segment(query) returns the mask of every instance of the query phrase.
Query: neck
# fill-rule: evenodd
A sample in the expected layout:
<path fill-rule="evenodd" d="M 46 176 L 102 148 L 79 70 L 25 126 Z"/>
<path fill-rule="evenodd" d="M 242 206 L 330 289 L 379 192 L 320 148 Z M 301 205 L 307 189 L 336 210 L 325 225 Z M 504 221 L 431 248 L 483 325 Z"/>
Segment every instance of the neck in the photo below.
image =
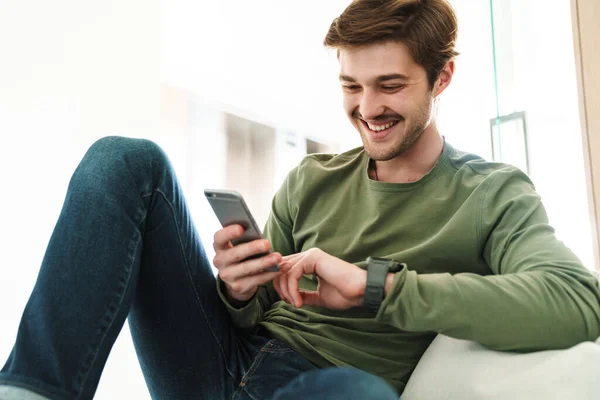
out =
<path fill-rule="evenodd" d="M 375 161 L 377 179 L 382 182 L 399 183 L 407 183 L 417 181 L 433 169 L 443 150 L 443 146 L 444 142 L 433 121 L 413 144 L 410 148 L 395 158 L 387 161 Z"/>

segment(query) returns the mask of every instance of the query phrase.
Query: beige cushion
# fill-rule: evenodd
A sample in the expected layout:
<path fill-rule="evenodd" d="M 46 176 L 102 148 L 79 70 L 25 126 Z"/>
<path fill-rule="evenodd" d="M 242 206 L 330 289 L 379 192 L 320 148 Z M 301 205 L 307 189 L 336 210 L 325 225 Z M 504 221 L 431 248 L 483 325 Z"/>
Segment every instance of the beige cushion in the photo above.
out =
<path fill-rule="evenodd" d="M 526 354 L 507 352 L 492 351 L 475 342 L 455 339 L 439 334 L 434 340 L 418 364 L 403 393 L 402 400 L 532 400 L 539 399 L 548 400 L 559 399 L 600 400 L 600 338 L 595 342 L 584 342 L 569 349 L 536 352 Z"/>

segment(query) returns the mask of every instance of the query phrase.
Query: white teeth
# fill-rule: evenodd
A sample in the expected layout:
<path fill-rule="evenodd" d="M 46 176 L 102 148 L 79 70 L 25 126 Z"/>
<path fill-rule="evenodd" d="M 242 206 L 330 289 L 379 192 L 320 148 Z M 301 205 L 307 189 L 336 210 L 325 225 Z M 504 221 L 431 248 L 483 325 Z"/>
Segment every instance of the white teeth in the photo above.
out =
<path fill-rule="evenodd" d="M 369 128 L 370 129 L 377 132 L 382 131 L 391 127 L 397 123 L 399 121 L 395 121 L 384 125 L 373 125 L 367 122 L 367 124 Z"/>

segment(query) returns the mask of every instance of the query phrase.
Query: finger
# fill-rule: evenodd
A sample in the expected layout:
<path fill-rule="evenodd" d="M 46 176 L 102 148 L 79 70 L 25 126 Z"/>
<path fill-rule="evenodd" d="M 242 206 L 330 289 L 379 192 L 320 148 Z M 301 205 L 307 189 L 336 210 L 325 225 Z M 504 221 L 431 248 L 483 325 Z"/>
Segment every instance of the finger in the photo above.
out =
<path fill-rule="evenodd" d="M 301 258 L 304 254 L 305 253 L 297 253 L 295 254 L 288 255 L 284 257 L 283 256 L 282 262 L 286 262 L 284 263 L 290 262 L 293 264 L 296 260 Z"/>
<path fill-rule="evenodd" d="M 265 239 L 260 239 L 249 242 L 239 244 L 227 250 L 222 250 L 220 255 L 222 263 L 227 266 L 243 262 L 245 260 L 251 257 L 268 253 L 271 247 L 270 242 Z"/>
<path fill-rule="evenodd" d="M 248 260 L 238 264 L 228 266 L 219 270 L 220 277 L 223 281 L 230 282 L 243 279 L 261 273 L 265 270 L 278 264 L 281 259 L 281 253 L 271 253 L 259 258 Z M 278 270 L 275 274 L 281 274 Z"/>
<path fill-rule="evenodd" d="M 231 240 L 239 238 L 243 236 L 244 230 L 242 226 L 237 224 L 235 224 L 223 228 L 217 231 L 214 236 L 214 241 L 213 246 L 215 251 L 227 249 L 231 247 L 230 242 Z"/>
<path fill-rule="evenodd" d="M 300 263 L 304 260 L 307 255 L 306 251 L 305 252 L 299 253 L 283 257 L 280 266 L 285 273 L 286 271 L 286 273 L 292 269 L 296 265 Z"/>
<path fill-rule="evenodd" d="M 271 281 L 275 278 L 281 273 L 277 272 L 264 272 L 257 274 L 253 275 L 241 280 L 236 281 L 227 284 L 230 289 L 234 292 L 239 293 L 245 293 L 249 292 L 259 286 Z"/>
<path fill-rule="evenodd" d="M 312 306 L 323 307 L 318 292 L 314 291 L 307 291 L 301 290 L 300 289 L 299 294 L 302 299 L 304 305 L 307 306 Z"/>
<path fill-rule="evenodd" d="M 302 300 L 299 294 L 299 281 L 303 276 L 303 272 L 302 265 L 297 264 L 287 273 L 288 290 L 289 294 L 293 301 L 293 303 L 297 308 L 302 307 Z"/>
<path fill-rule="evenodd" d="M 278 275 L 277 277 L 273 279 L 273 286 L 275 290 L 279 296 L 280 300 L 283 300 L 283 296 L 281 292 L 280 282 L 281 280 L 281 275 Z"/>
<path fill-rule="evenodd" d="M 280 287 L 282 296 L 284 301 L 290 304 L 292 304 L 291 297 L 289 296 L 288 285 L 287 277 L 284 275 L 282 275 L 280 281 Z"/>
<path fill-rule="evenodd" d="M 280 270 L 285 273 L 286 273 L 292 268 L 294 264 L 288 261 L 287 262 L 282 259 L 282 260 L 279 264 Z"/>

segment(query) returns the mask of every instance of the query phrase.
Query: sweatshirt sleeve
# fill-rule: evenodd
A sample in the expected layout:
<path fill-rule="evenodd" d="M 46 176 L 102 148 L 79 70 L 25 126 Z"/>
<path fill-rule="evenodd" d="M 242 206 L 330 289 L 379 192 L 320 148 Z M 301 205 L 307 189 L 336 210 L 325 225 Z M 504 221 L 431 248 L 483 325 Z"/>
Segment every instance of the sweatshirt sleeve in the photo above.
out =
<path fill-rule="evenodd" d="M 517 169 L 506 168 L 490 175 L 483 184 L 488 184 L 478 212 L 478 226 L 482 255 L 494 274 L 486 276 L 468 273 L 421 274 L 405 269 L 396 274 L 392 288 L 385 298 L 376 319 L 407 331 L 432 331 L 456 338 L 476 341 L 494 350 L 531 351 L 568 348 L 583 341 L 596 340 L 600 334 L 600 285 L 598 280 L 563 243 L 556 238 L 540 198 L 527 176 Z"/>
<path fill-rule="evenodd" d="M 263 234 L 271 243 L 272 249 L 284 255 L 294 254 L 294 242 L 292 234 L 293 219 L 290 210 L 290 192 L 295 185 L 299 167 L 297 167 L 288 174 L 281 187 L 274 197 L 272 203 L 271 211 L 264 230 Z M 226 294 L 226 289 L 221 279 L 217 277 L 217 289 L 220 297 L 232 318 L 235 327 L 242 330 L 250 330 L 263 319 L 264 314 L 270 309 L 272 305 L 280 299 L 271 282 L 261 286 L 251 300 L 241 307 L 237 307 L 230 302 Z"/>
<path fill-rule="evenodd" d="M 226 289 L 222 280 L 217 277 L 217 289 L 219 296 L 226 307 L 232 319 L 234 326 L 240 330 L 245 331 L 250 331 L 257 323 L 261 321 L 265 313 L 271 306 L 275 302 L 279 300 L 278 294 L 275 291 L 271 282 L 267 284 L 260 286 L 256 294 L 250 300 L 250 301 L 241 307 L 237 307 L 230 302 L 226 294 Z"/>

